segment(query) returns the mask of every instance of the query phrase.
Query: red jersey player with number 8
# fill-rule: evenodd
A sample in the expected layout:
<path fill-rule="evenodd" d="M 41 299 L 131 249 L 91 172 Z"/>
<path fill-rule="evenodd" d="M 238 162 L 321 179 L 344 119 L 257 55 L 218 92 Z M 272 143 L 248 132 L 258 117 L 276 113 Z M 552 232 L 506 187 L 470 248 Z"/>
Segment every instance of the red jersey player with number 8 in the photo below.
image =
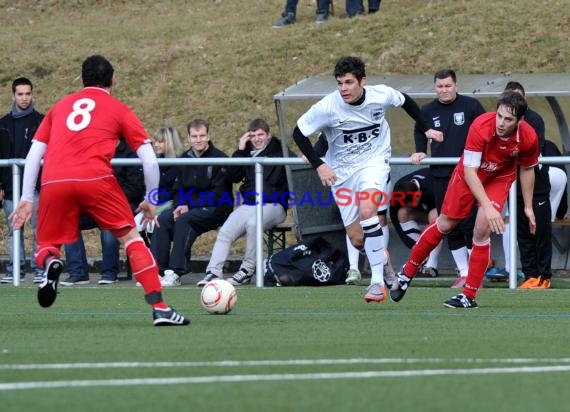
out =
<path fill-rule="evenodd" d="M 60 250 L 61 245 L 75 241 L 77 237 L 80 215 L 85 214 L 93 218 L 102 230 L 109 230 L 124 246 L 135 277 L 143 286 L 146 300 L 153 308 L 153 325 L 158 326 L 186 325 L 191 322 L 168 306 L 163 300 L 157 265 L 137 230 L 128 201 L 113 175 L 110 163 L 120 136 L 123 136 L 142 161 L 147 193 L 158 186 L 159 170 L 152 146 L 140 120 L 132 110 L 110 94 L 115 79 L 113 67 L 107 59 L 99 55 L 87 57 L 82 66 L 83 89 L 62 99 L 49 111 L 36 134 L 25 164 L 22 200 L 11 216 L 13 228 L 18 229 L 31 218 L 33 190 L 43 156 L 42 186 L 38 214 L 36 263 L 45 270 L 46 276 L 38 291 L 38 303 L 44 307 L 52 306 L 57 296 L 57 287 L 63 267 Z M 138 207 L 144 214 L 145 223 L 155 220 L 154 207 L 146 198 Z"/>

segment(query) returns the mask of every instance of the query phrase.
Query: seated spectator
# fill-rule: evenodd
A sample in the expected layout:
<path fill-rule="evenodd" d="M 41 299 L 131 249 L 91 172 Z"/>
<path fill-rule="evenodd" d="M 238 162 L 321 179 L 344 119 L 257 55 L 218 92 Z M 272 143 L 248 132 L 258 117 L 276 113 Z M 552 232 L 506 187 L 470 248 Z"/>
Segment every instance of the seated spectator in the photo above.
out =
<path fill-rule="evenodd" d="M 177 158 L 183 153 L 184 149 L 181 140 L 180 133 L 177 128 L 169 126 L 163 126 L 156 131 L 152 138 L 154 151 L 156 155 L 157 159 L 166 158 Z M 159 216 L 164 211 L 172 208 L 174 195 L 174 187 L 175 181 L 178 175 L 178 166 L 170 166 L 160 165 L 160 177 L 159 188 L 168 191 L 168 196 L 159 193 L 159 197 L 156 200 L 156 216 Z"/>
<path fill-rule="evenodd" d="M 426 224 L 433 223 L 437 217 L 437 212 L 433 190 L 433 184 L 431 176 L 430 168 L 422 168 L 412 173 L 405 175 L 396 182 L 393 192 L 394 196 L 390 205 L 390 216 L 394 227 L 398 235 L 402 241 L 407 247 L 412 248 L 417 242 L 422 231 Z M 437 277 L 438 273 L 438 259 L 442 244 L 441 243 L 430 253 L 428 258 L 422 269 L 422 275 L 430 277 Z"/>
<path fill-rule="evenodd" d="M 295 24 L 296 18 L 296 12 L 298 0 L 286 0 L 285 10 L 282 14 L 282 18 L 273 24 L 272 28 L 281 28 L 287 25 Z M 327 20 L 329 16 L 330 0 L 317 0 L 317 7 L 315 21 L 318 24 L 323 23 Z"/>
<path fill-rule="evenodd" d="M 241 182 L 239 192 L 242 204 L 235 209 L 220 229 L 212 251 L 211 258 L 204 278 L 198 282 L 198 286 L 203 286 L 214 278 L 223 278 L 223 266 L 230 252 L 231 246 L 237 239 L 246 234 L 245 256 L 237 273 L 232 276 L 228 281 L 234 285 L 242 285 L 250 282 L 255 272 L 256 238 L 256 214 L 255 173 L 254 166 L 235 166 L 230 168 L 230 178 L 234 183 Z M 267 230 L 283 222 L 286 218 L 288 185 L 284 166 L 268 166 L 263 167 L 263 191 L 262 195 L 263 209 L 263 229 Z M 238 149 L 234 152 L 233 157 L 283 157 L 283 153 L 280 140 L 272 136 L 269 126 L 265 120 L 258 118 L 251 121 L 246 131 L 239 140 Z"/>
<path fill-rule="evenodd" d="M 227 166 L 190 165 L 178 167 L 178 174 L 174 187 L 174 202 L 173 209 L 163 212 L 158 218 L 159 225 L 154 228 L 151 237 L 151 250 L 163 275 L 161 282 L 163 286 L 181 286 L 180 276 L 187 273 L 192 245 L 199 236 L 211 230 L 215 230 L 225 222 L 233 208 L 232 186 L 228 174 Z M 179 157 L 184 158 L 213 158 L 228 157 L 225 153 L 215 147 L 211 140 L 209 129 L 209 123 L 201 119 L 194 119 L 187 126 L 190 149 Z"/>
<path fill-rule="evenodd" d="M 84 243 L 81 230 L 91 229 L 97 227 L 96 223 L 87 216 L 82 216 L 80 220 L 79 234 L 76 242 L 64 245 L 69 277 L 59 283 L 64 286 L 80 285 L 89 283 L 89 266 L 87 262 Z M 132 210 L 133 214 L 143 199 L 145 191 L 143 171 L 141 166 L 113 166 L 113 172 L 125 194 Z M 101 286 L 116 283 L 118 278 L 120 258 L 119 254 L 120 244 L 110 231 L 101 230 L 102 262 L 101 277 L 98 282 Z M 124 139 L 120 139 L 115 152 L 114 158 L 136 158 L 135 154 Z"/>

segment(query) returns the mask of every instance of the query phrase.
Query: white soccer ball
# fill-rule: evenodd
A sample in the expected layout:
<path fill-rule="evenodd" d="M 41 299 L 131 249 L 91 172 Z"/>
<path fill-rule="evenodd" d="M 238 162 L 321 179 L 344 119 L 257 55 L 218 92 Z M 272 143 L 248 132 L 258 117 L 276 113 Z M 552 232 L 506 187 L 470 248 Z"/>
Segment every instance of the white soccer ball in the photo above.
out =
<path fill-rule="evenodd" d="M 212 314 L 227 314 L 232 310 L 237 300 L 237 292 L 233 285 L 222 279 L 216 279 L 207 283 L 203 288 L 201 292 L 201 304 L 205 310 Z"/>

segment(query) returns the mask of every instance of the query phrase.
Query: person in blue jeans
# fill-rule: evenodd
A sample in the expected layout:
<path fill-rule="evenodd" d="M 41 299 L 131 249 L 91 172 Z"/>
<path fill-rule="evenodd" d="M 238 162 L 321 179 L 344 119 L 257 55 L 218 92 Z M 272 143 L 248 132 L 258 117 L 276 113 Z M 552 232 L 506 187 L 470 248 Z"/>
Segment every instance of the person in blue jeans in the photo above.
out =
<path fill-rule="evenodd" d="M 284 12 L 282 14 L 282 18 L 273 24 L 272 28 L 280 28 L 284 26 L 294 24 L 296 20 L 296 12 L 298 0 L 286 0 L 286 4 Z M 329 16 L 330 0 L 317 0 L 317 7 L 316 12 L 315 23 L 323 23 L 327 20 Z"/>
<path fill-rule="evenodd" d="M 84 242 L 81 231 L 96 228 L 97 226 L 94 221 L 87 217 L 82 216 L 80 229 L 77 241 L 73 243 L 64 245 L 66 260 L 69 277 L 59 283 L 64 286 L 90 284 L 89 276 L 90 268 L 87 258 Z M 108 230 L 102 230 L 100 234 L 102 253 L 101 276 L 97 284 L 106 285 L 116 283 L 118 279 L 119 268 L 120 264 L 119 243 L 113 235 Z"/>
<path fill-rule="evenodd" d="M 364 10 L 363 0 L 346 0 L 346 12 L 348 17 L 353 17 L 360 14 L 365 14 L 365 8 Z M 368 0 L 368 14 L 372 14 L 377 12 L 380 8 L 381 0 Z"/>
<path fill-rule="evenodd" d="M 0 119 L 0 158 L 4 159 L 21 158 L 26 158 L 31 146 L 33 137 L 43 118 L 45 115 L 35 110 L 34 103 L 33 84 L 28 78 L 18 77 L 12 83 L 12 105 L 10 111 Z M 11 168 L 7 167 L 0 170 L 0 200 L 6 216 L 8 235 L 6 240 L 9 258 L 5 276 L 0 279 L 0 283 L 13 283 L 14 279 L 13 274 L 13 232 L 12 225 L 8 223 L 8 218 L 12 213 L 14 209 L 13 199 L 12 172 Z M 37 209 L 39 196 L 37 189 L 34 195 L 31 223 L 32 227 L 32 256 L 36 249 L 36 237 Z M 25 276 L 24 272 L 26 259 L 24 244 L 24 228 L 20 232 L 20 280 L 24 280 Z M 43 282 L 43 270 L 37 266 L 33 257 L 31 261 L 31 268 L 34 274 L 33 283 L 39 283 Z"/>

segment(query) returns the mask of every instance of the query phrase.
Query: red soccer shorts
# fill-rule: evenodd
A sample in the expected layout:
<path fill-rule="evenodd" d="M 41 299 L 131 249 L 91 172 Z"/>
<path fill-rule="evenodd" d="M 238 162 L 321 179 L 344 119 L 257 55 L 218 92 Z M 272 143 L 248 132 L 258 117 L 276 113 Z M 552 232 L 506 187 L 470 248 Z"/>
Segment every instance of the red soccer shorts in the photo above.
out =
<path fill-rule="evenodd" d="M 460 219 L 466 218 L 470 215 L 473 205 L 476 200 L 467 183 L 455 170 L 450 180 L 441 209 L 442 213 L 451 218 Z M 493 179 L 483 184 L 486 193 L 495 208 L 501 213 L 511 185 L 514 180 L 512 176 L 502 176 Z"/>
<path fill-rule="evenodd" d="M 40 193 L 37 222 L 37 239 L 39 244 L 48 244 L 59 245 L 73 242 L 77 239 L 79 228 L 79 219 L 82 214 L 90 216 L 96 221 L 101 229 L 113 231 L 134 228 L 135 224 L 132 211 L 121 187 L 113 176 L 87 181 L 63 181 L 51 183 L 42 186 Z"/>

